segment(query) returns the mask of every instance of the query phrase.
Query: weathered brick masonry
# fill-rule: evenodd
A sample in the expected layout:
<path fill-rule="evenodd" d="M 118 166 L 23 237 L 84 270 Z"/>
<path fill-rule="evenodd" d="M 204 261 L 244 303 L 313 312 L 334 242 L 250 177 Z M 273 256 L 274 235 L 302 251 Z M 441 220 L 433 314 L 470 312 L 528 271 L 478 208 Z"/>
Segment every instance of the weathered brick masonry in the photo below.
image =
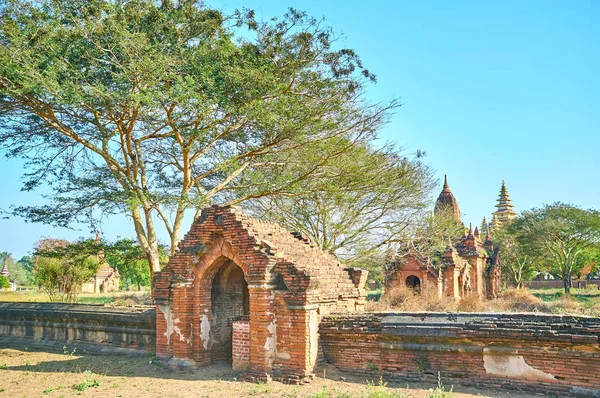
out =
<path fill-rule="evenodd" d="M 308 238 L 296 233 L 291 233 L 277 225 L 249 218 L 238 208 L 214 206 L 204 210 L 179 245 L 177 254 L 172 256 L 166 269 L 154 276 L 154 296 L 157 306 L 157 356 L 174 365 L 207 365 L 215 361 L 230 360 L 237 369 L 247 368 L 244 375 L 250 379 L 266 381 L 273 378 L 297 382 L 312 378 L 318 353 L 318 325 L 322 316 L 332 312 L 361 311 L 364 305 L 366 272 L 359 269 L 346 268 L 333 256 L 319 249 Z M 248 318 L 250 333 L 243 333 L 241 324 L 235 323 Z M 249 356 L 242 355 L 243 348 L 249 346 Z"/>
<path fill-rule="evenodd" d="M 585 396 L 600 397 L 600 318 L 560 316 L 524 314 L 449 314 L 421 313 L 409 314 L 364 313 L 325 316 L 320 325 L 320 339 L 326 360 L 344 370 L 373 376 L 374 368 L 390 377 L 396 377 L 403 380 L 435 382 L 439 372 L 445 384 L 458 384 L 522 390 L 559 396 Z"/>
<path fill-rule="evenodd" d="M 155 308 L 117 308 L 93 305 L 78 305 L 51 303 L 0 303 L 0 346 L 39 347 L 62 350 L 65 345 L 70 349 L 76 348 L 78 352 L 125 352 L 131 354 L 138 352 L 153 352 L 155 348 Z"/>

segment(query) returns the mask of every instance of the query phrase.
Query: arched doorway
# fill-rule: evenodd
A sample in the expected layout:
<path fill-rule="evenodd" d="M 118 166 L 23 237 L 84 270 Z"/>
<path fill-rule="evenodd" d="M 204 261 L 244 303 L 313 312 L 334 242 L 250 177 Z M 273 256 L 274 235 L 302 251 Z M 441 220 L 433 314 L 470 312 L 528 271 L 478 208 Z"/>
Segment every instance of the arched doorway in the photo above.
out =
<path fill-rule="evenodd" d="M 211 362 L 218 362 L 220 361 L 231 362 L 232 358 L 232 322 L 245 316 L 249 316 L 249 300 L 248 285 L 244 278 L 244 274 L 242 269 L 232 261 L 227 261 L 220 266 L 212 281 L 211 292 L 211 326 L 210 330 L 212 346 L 211 347 Z"/>
<path fill-rule="evenodd" d="M 407 277 L 406 282 L 406 286 L 415 290 L 415 292 L 420 292 L 420 280 L 417 276 L 411 275 Z"/>

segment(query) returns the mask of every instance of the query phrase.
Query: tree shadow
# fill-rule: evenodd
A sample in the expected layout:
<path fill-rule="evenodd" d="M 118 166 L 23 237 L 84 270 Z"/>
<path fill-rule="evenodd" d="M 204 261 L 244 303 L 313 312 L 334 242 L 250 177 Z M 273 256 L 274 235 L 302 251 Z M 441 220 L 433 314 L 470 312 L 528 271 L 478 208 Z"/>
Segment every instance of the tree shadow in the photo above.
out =
<path fill-rule="evenodd" d="M 151 353 L 138 355 L 116 354 L 81 353 L 66 348 L 64 354 L 36 349 L 21 350 L 10 348 L 10 350 L 26 353 L 36 353 L 36 360 L 46 353 L 48 360 L 41 360 L 33 364 L 27 362 L 21 365 L 6 365 L 3 370 L 14 371 L 72 373 L 90 372 L 107 376 L 128 377 L 147 377 L 165 379 L 190 380 L 225 380 L 236 381 L 242 372 L 233 371 L 230 364 L 223 362 L 200 368 L 194 368 L 187 370 L 173 369 L 166 366 Z"/>

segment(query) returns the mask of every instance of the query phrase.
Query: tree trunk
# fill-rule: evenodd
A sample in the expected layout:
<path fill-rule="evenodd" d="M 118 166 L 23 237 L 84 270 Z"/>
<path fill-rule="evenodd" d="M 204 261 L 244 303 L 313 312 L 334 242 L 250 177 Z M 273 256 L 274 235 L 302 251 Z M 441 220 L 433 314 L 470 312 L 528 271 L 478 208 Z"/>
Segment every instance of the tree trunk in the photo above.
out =
<path fill-rule="evenodd" d="M 572 285 L 572 281 L 570 276 L 563 278 L 563 280 L 564 288 L 566 297 L 570 297 L 570 292 Z"/>

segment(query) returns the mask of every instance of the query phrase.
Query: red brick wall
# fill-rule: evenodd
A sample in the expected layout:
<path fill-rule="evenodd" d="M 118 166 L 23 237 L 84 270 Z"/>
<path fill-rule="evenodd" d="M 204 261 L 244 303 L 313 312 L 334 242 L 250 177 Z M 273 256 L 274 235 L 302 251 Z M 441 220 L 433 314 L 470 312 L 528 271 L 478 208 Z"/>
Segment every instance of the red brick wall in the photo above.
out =
<path fill-rule="evenodd" d="M 232 345 L 232 369 L 238 371 L 245 371 L 249 365 L 250 355 L 250 324 L 248 320 L 239 320 L 233 322 L 232 326 L 233 330 Z"/>
<path fill-rule="evenodd" d="M 239 208 L 214 206 L 204 210 L 179 245 L 177 253 L 171 257 L 167 269 L 154 275 L 154 296 L 157 306 L 157 356 L 176 366 L 187 364 L 208 365 L 213 361 L 233 359 L 233 323 L 239 316 L 247 315 L 249 320 L 249 361 L 245 379 L 267 381 L 275 377 L 291 382 L 299 382 L 311 378 L 318 351 L 318 325 L 321 315 L 333 311 L 342 312 L 363 310 L 367 272 L 357 269 L 347 269 L 332 255 L 319 249 L 313 242 L 298 234 L 289 232 L 277 225 L 248 218 Z"/>
<path fill-rule="evenodd" d="M 458 384 L 525 390 L 537 393 L 541 391 L 559 396 L 600 396 L 600 348 L 599 344 L 600 320 L 596 318 L 513 314 L 362 314 L 334 315 L 323 318 L 320 327 L 321 342 L 326 360 L 347 371 L 373 376 L 382 371 L 387 378 L 436 383 L 439 372 L 445 385 Z"/>

